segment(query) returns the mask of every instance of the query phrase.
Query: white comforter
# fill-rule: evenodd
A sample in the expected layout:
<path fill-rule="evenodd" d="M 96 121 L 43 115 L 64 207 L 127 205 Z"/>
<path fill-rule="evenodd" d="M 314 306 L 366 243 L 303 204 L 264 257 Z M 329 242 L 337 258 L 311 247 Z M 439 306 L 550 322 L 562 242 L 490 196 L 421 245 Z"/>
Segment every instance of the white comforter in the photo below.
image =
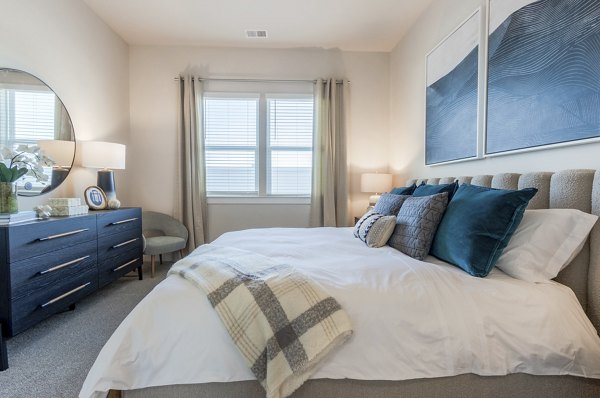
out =
<path fill-rule="evenodd" d="M 457 268 L 431 258 L 426 262 L 417 261 L 389 247 L 371 249 L 353 237 L 351 228 L 285 229 L 279 228 L 241 231 L 222 235 L 214 244 L 251 250 L 289 263 L 318 283 L 343 306 L 352 320 L 355 334 L 348 344 L 329 356 L 312 378 L 395 380 L 449 376 L 465 373 L 484 375 L 502 375 L 519 372 L 542 375 L 571 375 L 600 378 L 600 339 L 571 290 L 555 282 L 536 284 L 520 281 L 495 270 L 485 279 L 474 278 Z M 134 389 L 162 385 L 251 380 L 253 376 L 203 293 L 183 278 L 171 276 L 157 286 L 126 318 L 101 351 L 84 384 L 80 397 L 104 397 L 109 389 Z"/>

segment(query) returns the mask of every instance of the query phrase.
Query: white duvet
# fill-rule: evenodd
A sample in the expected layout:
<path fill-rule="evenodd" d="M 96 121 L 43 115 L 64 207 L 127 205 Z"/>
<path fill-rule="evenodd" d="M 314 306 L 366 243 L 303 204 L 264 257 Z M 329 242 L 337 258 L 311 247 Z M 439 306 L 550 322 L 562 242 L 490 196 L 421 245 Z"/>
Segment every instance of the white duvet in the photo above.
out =
<path fill-rule="evenodd" d="M 320 285 L 341 304 L 351 318 L 355 332 L 351 340 L 338 351 L 331 354 L 312 378 L 380 380 L 396 380 L 450 376 L 465 373 L 484 375 L 502 375 L 519 372 L 541 375 L 570 375 L 600 378 L 600 339 L 570 288 L 554 282 L 536 284 L 517 280 L 496 269 L 485 279 L 472 277 L 461 270 L 430 257 L 427 262 L 417 261 L 389 247 L 373 249 L 352 236 L 352 228 L 287 229 L 275 228 L 227 233 L 212 243 L 250 250 L 288 262 Z M 104 397 L 109 389 L 135 389 L 162 385 L 253 380 L 253 376 L 203 293 L 183 278 L 174 275 L 159 284 L 127 317 L 102 349 L 83 386 L 79 397 Z"/>

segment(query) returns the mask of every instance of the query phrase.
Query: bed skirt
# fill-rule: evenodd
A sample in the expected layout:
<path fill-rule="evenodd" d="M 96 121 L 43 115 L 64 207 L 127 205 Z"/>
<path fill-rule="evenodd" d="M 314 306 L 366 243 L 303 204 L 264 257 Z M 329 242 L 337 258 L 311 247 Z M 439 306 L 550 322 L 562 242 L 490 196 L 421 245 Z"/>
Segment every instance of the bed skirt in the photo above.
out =
<path fill-rule="evenodd" d="M 526 374 L 513 374 L 506 376 L 480 376 L 472 374 L 465 374 L 460 376 L 426 379 L 420 379 L 397 381 L 380 381 L 317 379 L 310 379 L 289 398 L 312 398 L 316 397 L 337 398 L 388 398 L 407 397 L 416 398 L 445 397 L 478 398 L 482 397 L 509 398 L 518 397 L 537 398 L 562 397 L 595 398 L 600 396 L 600 380 L 568 376 L 538 376 Z M 235 397 L 254 398 L 264 398 L 265 394 L 264 390 L 257 381 L 240 381 L 240 382 L 163 386 L 122 392 L 122 398 L 184 398 L 188 397 L 205 398 L 231 398 Z"/>

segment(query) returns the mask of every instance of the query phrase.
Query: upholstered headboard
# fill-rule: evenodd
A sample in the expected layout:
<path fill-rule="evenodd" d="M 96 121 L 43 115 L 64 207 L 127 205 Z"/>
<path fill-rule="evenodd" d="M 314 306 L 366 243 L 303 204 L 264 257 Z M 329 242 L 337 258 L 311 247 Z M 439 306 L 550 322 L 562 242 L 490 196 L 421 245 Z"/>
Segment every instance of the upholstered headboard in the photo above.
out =
<path fill-rule="evenodd" d="M 408 186 L 414 183 L 442 184 L 456 181 L 494 188 L 511 189 L 519 189 L 529 187 L 537 188 L 538 192 L 529 204 L 529 209 L 552 208 L 572 208 L 600 216 L 600 171 L 584 169 L 582 170 L 568 170 L 556 172 L 537 172 L 524 174 L 506 173 L 494 175 L 486 175 L 421 179 L 412 179 L 406 182 Z M 594 227 L 588 241 L 579 255 L 558 276 L 556 280 L 572 289 L 597 330 L 600 331 L 600 220 Z"/>

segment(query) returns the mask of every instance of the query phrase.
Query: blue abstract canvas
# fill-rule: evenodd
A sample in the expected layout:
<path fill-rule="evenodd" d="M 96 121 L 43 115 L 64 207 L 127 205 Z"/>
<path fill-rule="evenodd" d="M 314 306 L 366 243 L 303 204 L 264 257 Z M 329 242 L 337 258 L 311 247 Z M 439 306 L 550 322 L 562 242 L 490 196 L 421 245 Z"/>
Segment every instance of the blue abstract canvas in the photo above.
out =
<path fill-rule="evenodd" d="M 491 32 L 489 38 L 488 71 L 488 100 L 486 153 L 492 154 L 559 143 L 572 142 L 600 136 L 600 0 L 542 0 L 529 3 L 516 10 L 507 10 L 505 0 L 492 0 L 490 4 Z"/>
<path fill-rule="evenodd" d="M 473 158 L 477 156 L 478 119 L 478 94 L 479 12 L 477 12 L 434 50 L 430 54 L 427 61 L 426 122 L 425 163 L 429 165 L 463 159 Z"/>

